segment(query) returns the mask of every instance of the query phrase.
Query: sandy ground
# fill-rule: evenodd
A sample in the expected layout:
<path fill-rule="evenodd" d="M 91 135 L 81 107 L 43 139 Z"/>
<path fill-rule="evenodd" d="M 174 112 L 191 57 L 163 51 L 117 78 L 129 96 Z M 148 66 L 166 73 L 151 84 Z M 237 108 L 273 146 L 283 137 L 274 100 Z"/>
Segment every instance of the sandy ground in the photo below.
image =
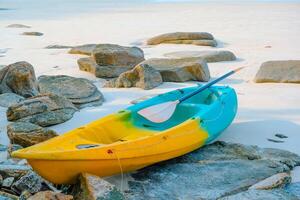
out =
<path fill-rule="evenodd" d="M 47 18 L 27 17 L 17 19 L 6 17 L 0 18 L 0 65 L 24 60 L 29 62 L 34 66 L 37 76 L 45 74 L 63 74 L 88 78 L 94 81 L 104 95 L 106 100 L 103 106 L 86 108 L 76 113 L 72 119 L 65 123 L 50 128 L 62 133 L 128 106 L 131 100 L 152 93 L 161 93 L 177 88 L 195 85 L 195 82 L 185 83 L 166 83 L 155 89 L 148 91 L 135 88 L 129 89 L 115 89 L 101 88 L 103 81 L 90 74 L 79 70 L 75 60 L 83 56 L 67 54 L 67 49 L 57 50 L 44 49 L 45 46 L 54 44 L 69 45 L 76 45 L 88 43 L 114 43 L 124 45 L 139 45 L 144 50 L 146 58 L 161 57 L 166 53 L 188 50 L 229 50 L 234 52 L 239 60 L 232 62 L 210 63 L 209 66 L 212 76 L 216 77 L 238 66 L 249 66 L 244 70 L 221 83 L 236 88 L 239 101 L 239 110 L 236 118 L 230 127 L 218 139 L 232 142 L 284 149 L 300 154 L 300 91 L 300 84 L 256 84 L 252 81 L 261 63 L 270 60 L 300 59 L 300 3 L 160 3 L 158 4 L 142 4 L 138 6 L 117 8 L 100 12 L 81 13 L 56 16 L 53 12 L 49 13 Z M 145 39 L 155 35 L 174 31 L 204 31 L 212 33 L 219 42 L 218 48 L 203 47 L 187 45 L 160 45 L 151 47 L 141 44 Z M 6 108 L 0 108 L 0 143 L 8 143 L 5 128 L 7 124 L 5 113 Z M 275 133 L 280 133 L 288 136 L 284 143 L 274 143 L 267 140 L 269 138 L 275 139 Z M 4 27 L 13 23 L 19 23 L 32 26 L 32 29 L 13 29 Z M 43 37 L 25 36 L 19 35 L 24 31 L 39 31 L 44 33 Z M 16 11 L 1 11 L 5 12 L 18 12 Z"/>

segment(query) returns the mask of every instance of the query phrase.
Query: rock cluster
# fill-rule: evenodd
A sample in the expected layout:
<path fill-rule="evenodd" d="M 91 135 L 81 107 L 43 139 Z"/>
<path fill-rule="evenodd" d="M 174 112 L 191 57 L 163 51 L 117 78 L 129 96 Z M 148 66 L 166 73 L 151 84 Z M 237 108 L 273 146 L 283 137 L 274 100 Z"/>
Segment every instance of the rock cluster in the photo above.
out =
<path fill-rule="evenodd" d="M 67 99 L 61 96 L 53 94 L 44 94 L 36 96 L 27 99 L 21 102 L 8 107 L 7 112 L 7 118 L 9 121 L 26 122 L 32 123 L 41 126 L 48 126 L 57 124 L 62 123 L 70 119 L 77 110 L 77 108 Z"/>
<path fill-rule="evenodd" d="M 77 78 L 64 75 L 58 75 L 56 76 L 41 76 L 38 78 L 39 84 L 39 88 L 41 93 L 50 93 L 65 97 L 69 100 L 75 105 L 80 108 L 93 105 L 94 106 L 98 106 L 102 104 L 104 100 L 104 98 L 102 94 L 92 82 L 86 79 L 81 78 Z"/>
<path fill-rule="evenodd" d="M 112 44 L 103 44 L 93 45 L 89 44 L 78 47 L 75 47 L 70 50 L 71 53 L 78 53 L 92 56 L 89 58 L 82 58 L 78 60 L 78 65 L 81 70 L 90 72 L 95 74 L 96 77 L 103 78 L 111 78 L 118 77 L 122 73 L 127 71 L 135 67 L 135 65 L 139 63 L 144 60 L 144 53 L 140 48 L 136 47 L 128 47 Z"/>
<path fill-rule="evenodd" d="M 285 60 L 283 61 L 268 61 L 263 63 L 260 68 L 255 77 L 254 81 L 257 83 L 271 82 L 280 83 L 300 83 L 300 60 Z"/>
<path fill-rule="evenodd" d="M 236 56 L 231 52 L 226 50 L 221 50 L 223 51 L 183 51 L 173 52 L 165 54 L 166 57 L 173 58 L 186 58 L 195 57 L 204 60 L 209 63 L 216 62 L 228 61 L 232 61 L 236 60 Z"/>
<path fill-rule="evenodd" d="M 147 44 L 150 45 L 155 45 L 164 43 L 175 44 L 190 44 L 202 46 L 210 46 L 215 47 L 217 46 L 217 42 L 214 38 L 212 34 L 205 32 L 175 32 L 173 33 L 168 33 L 156 36 L 151 38 L 147 40 Z"/>

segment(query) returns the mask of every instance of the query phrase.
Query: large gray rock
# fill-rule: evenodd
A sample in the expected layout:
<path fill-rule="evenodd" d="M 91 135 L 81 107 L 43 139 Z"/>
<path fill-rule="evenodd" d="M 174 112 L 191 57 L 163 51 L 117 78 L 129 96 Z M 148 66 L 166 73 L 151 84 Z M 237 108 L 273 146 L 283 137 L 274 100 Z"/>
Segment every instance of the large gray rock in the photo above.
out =
<path fill-rule="evenodd" d="M 86 57 L 88 58 L 79 58 L 77 62 L 80 70 L 89 72 L 93 74 L 95 74 L 96 77 L 103 78 L 113 78 L 117 77 L 124 72 L 128 71 L 132 69 L 132 66 L 121 66 L 123 67 L 110 65 L 106 66 L 101 66 L 96 63 L 91 57 Z"/>
<path fill-rule="evenodd" d="M 73 54 L 89 55 L 92 55 L 92 53 L 95 48 L 97 44 L 86 44 L 77 46 L 71 48 L 68 53 Z"/>
<path fill-rule="evenodd" d="M 18 144 L 22 146 L 22 147 L 26 147 L 34 145 L 47 140 L 51 138 L 56 137 L 57 135 L 55 131 L 43 128 L 37 125 L 31 123 L 21 122 L 14 122 L 16 123 L 12 123 L 7 126 L 7 134 L 10 140 L 11 144 Z"/>
<path fill-rule="evenodd" d="M 12 187 L 14 190 L 15 191 L 20 194 L 24 191 L 26 190 L 33 194 L 47 188 L 43 185 L 44 180 L 38 175 L 34 172 L 33 171 L 29 171 L 29 172 L 20 178 L 15 182 L 14 183 Z"/>
<path fill-rule="evenodd" d="M 30 171 L 30 167 L 25 165 L 7 164 L 1 164 L 0 162 L 0 174 L 4 179 L 10 177 L 18 178 L 22 176 L 23 176 Z"/>
<path fill-rule="evenodd" d="M 84 173 L 80 175 L 78 184 L 75 187 L 75 199 L 78 200 L 124 200 L 125 198 L 121 192 L 113 185 L 99 177 L 95 176 L 91 174 Z"/>
<path fill-rule="evenodd" d="M 234 195 L 218 199 L 221 200 L 300 200 L 297 197 L 284 191 L 285 190 L 251 190 L 243 192 Z"/>
<path fill-rule="evenodd" d="M 9 107 L 6 114 L 9 121 L 28 122 L 42 126 L 48 126 L 56 124 L 62 123 L 70 119 L 77 110 L 75 106 L 70 101 L 63 97 L 53 94 L 42 94 L 44 95 L 39 95 L 25 100 L 17 104 L 15 104 Z"/>
<path fill-rule="evenodd" d="M 224 50 L 225 51 L 181 51 L 164 54 L 166 57 L 173 58 L 185 58 L 194 57 L 205 60 L 205 61 L 209 63 L 214 62 L 228 61 L 232 61 L 236 60 L 236 57 L 232 52 Z"/>
<path fill-rule="evenodd" d="M 55 76 L 39 76 L 39 87 L 41 93 L 50 93 L 59 95 L 63 96 L 69 100 L 75 105 L 80 108 L 87 106 L 98 106 L 102 104 L 104 100 L 104 98 L 102 94 L 92 82 L 86 79 L 82 78 L 77 78 L 69 76 L 63 75 L 59 75 Z"/>
<path fill-rule="evenodd" d="M 92 56 L 98 65 L 103 66 L 111 66 L 128 67 L 132 67 L 132 68 L 137 64 L 144 60 L 144 54 L 142 50 L 140 48 L 136 47 L 129 47 L 112 44 L 98 44 L 93 51 Z"/>
<path fill-rule="evenodd" d="M 254 81 L 258 83 L 270 82 L 283 83 L 300 83 L 300 60 L 286 60 L 284 61 L 272 61 L 264 62 L 261 66 L 255 77 Z"/>
<path fill-rule="evenodd" d="M 23 61 L 24 62 L 19 62 L 11 64 L 0 69 L 0 93 L 15 93 L 24 97 L 29 97 L 34 96 L 38 94 L 38 87 L 33 67 L 32 65 L 28 63 Z"/>
<path fill-rule="evenodd" d="M 253 146 L 247 146 L 236 144 L 230 144 L 222 142 L 216 142 L 186 155 L 145 168 L 132 174 L 133 180 L 129 181 L 128 199 L 187 199 L 216 199 L 245 191 L 251 186 L 275 174 L 291 170 L 293 166 L 300 165 L 300 156 L 283 150 L 269 149 L 264 149 Z"/>
<path fill-rule="evenodd" d="M 143 61 L 145 62 L 140 63 L 140 65 L 148 65 L 153 68 L 159 71 L 160 72 L 164 82 L 178 82 L 193 81 L 191 80 L 198 81 L 207 81 L 210 79 L 210 75 L 208 67 L 206 62 L 200 59 L 196 58 L 188 58 L 176 59 L 152 58 L 154 59 L 150 59 Z"/>
<path fill-rule="evenodd" d="M 147 44 L 150 45 L 155 45 L 163 43 L 183 44 L 190 44 L 206 46 L 217 46 L 217 42 L 214 39 L 213 35 L 209 33 L 205 32 L 175 32 L 173 33 L 168 33 L 156 36 L 147 40 Z"/>
<path fill-rule="evenodd" d="M 31 26 L 20 24 L 11 24 L 5 27 L 9 28 L 31 28 Z"/>
<path fill-rule="evenodd" d="M 3 93 L 5 94 L 0 94 L 0 106 L 4 107 L 8 107 L 14 104 L 18 103 L 23 100 L 25 99 L 25 98 L 19 95 L 12 93 Z"/>
<path fill-rule="evenodd" d="M 146 90 L 151 89 L 158 86 L 163 83 L 161 75 L 158 71 L 146 64 L 141 64 L 139 65 L 138 65 L 133 69 L 129 71 L 122 73 L 117 79 L 113 79 L 108 82 L 105 86 L 106 87 L 115 87 L 120 88 L 124 87 L 125 88 L 134 87 L 138 87 Z"/>

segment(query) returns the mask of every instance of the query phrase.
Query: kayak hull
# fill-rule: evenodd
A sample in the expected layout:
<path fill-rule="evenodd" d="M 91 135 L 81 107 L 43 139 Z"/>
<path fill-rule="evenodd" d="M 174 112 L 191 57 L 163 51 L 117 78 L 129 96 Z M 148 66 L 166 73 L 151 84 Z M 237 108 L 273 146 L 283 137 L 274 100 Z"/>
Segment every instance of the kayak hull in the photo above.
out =
<path fill-rule="evenodd" d="M 77 177 L 80 173 L 85 172 L 104 177 L 136 170 L 155 163 L 180 156 L 199 148 L 217 138 L 224 129 L 228 127 L 236 115 L 237 105 L 237 101 L 236 94 L 233 89 L 228 87 L 214 86 L 202 94 L 179 105 L 171 119 L 164 123 L 156 124 L 145 119 L 137 114 L 140 109 L 163 102 L 176 99 L 196 89 L 197 87 L 169 92 L 150 99 L 113 114 L 107 116 L 82 127 L 76 129 L 57 137 L 36 145 L 13 152 L 13 157 L 25 158 L 37 173 L 46 179 L 56 184 L 67 184 L 74 183 Z"/>

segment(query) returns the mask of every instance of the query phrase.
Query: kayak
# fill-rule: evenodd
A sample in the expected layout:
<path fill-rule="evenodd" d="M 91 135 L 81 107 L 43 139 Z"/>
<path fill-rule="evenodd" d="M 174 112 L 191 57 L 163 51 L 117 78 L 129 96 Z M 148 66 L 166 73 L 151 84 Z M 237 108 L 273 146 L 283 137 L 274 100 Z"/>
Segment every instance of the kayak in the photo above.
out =
<path fill-rule="evenodd" d="M 225 129 L 232 123 L 237 111 L 237 97 L 234 89 L 226 86 L 213 86 L 197 94 L 178 105 L 174 113 L 170 119 L 162 123 L 154 123 L 144 118 L 136 112 L 149 106 L 177 99 L 196 90 L 199 87 L 193 87 L 175 90 L 167 93 L 161 94 L 120 111 L 70 131 L 62 135 L 30 147 L 18 150 L 12 153 L 13 157 L 26 159 L 35 171 L 44 178 L 55 184 L 67 184 L 74 183 L 78 175 L 83 172 L 90 173 L 102 177 L 133 171 L 155 163 L 183 155 L 196 149 L 216 139 L 221 133 Z"/>

